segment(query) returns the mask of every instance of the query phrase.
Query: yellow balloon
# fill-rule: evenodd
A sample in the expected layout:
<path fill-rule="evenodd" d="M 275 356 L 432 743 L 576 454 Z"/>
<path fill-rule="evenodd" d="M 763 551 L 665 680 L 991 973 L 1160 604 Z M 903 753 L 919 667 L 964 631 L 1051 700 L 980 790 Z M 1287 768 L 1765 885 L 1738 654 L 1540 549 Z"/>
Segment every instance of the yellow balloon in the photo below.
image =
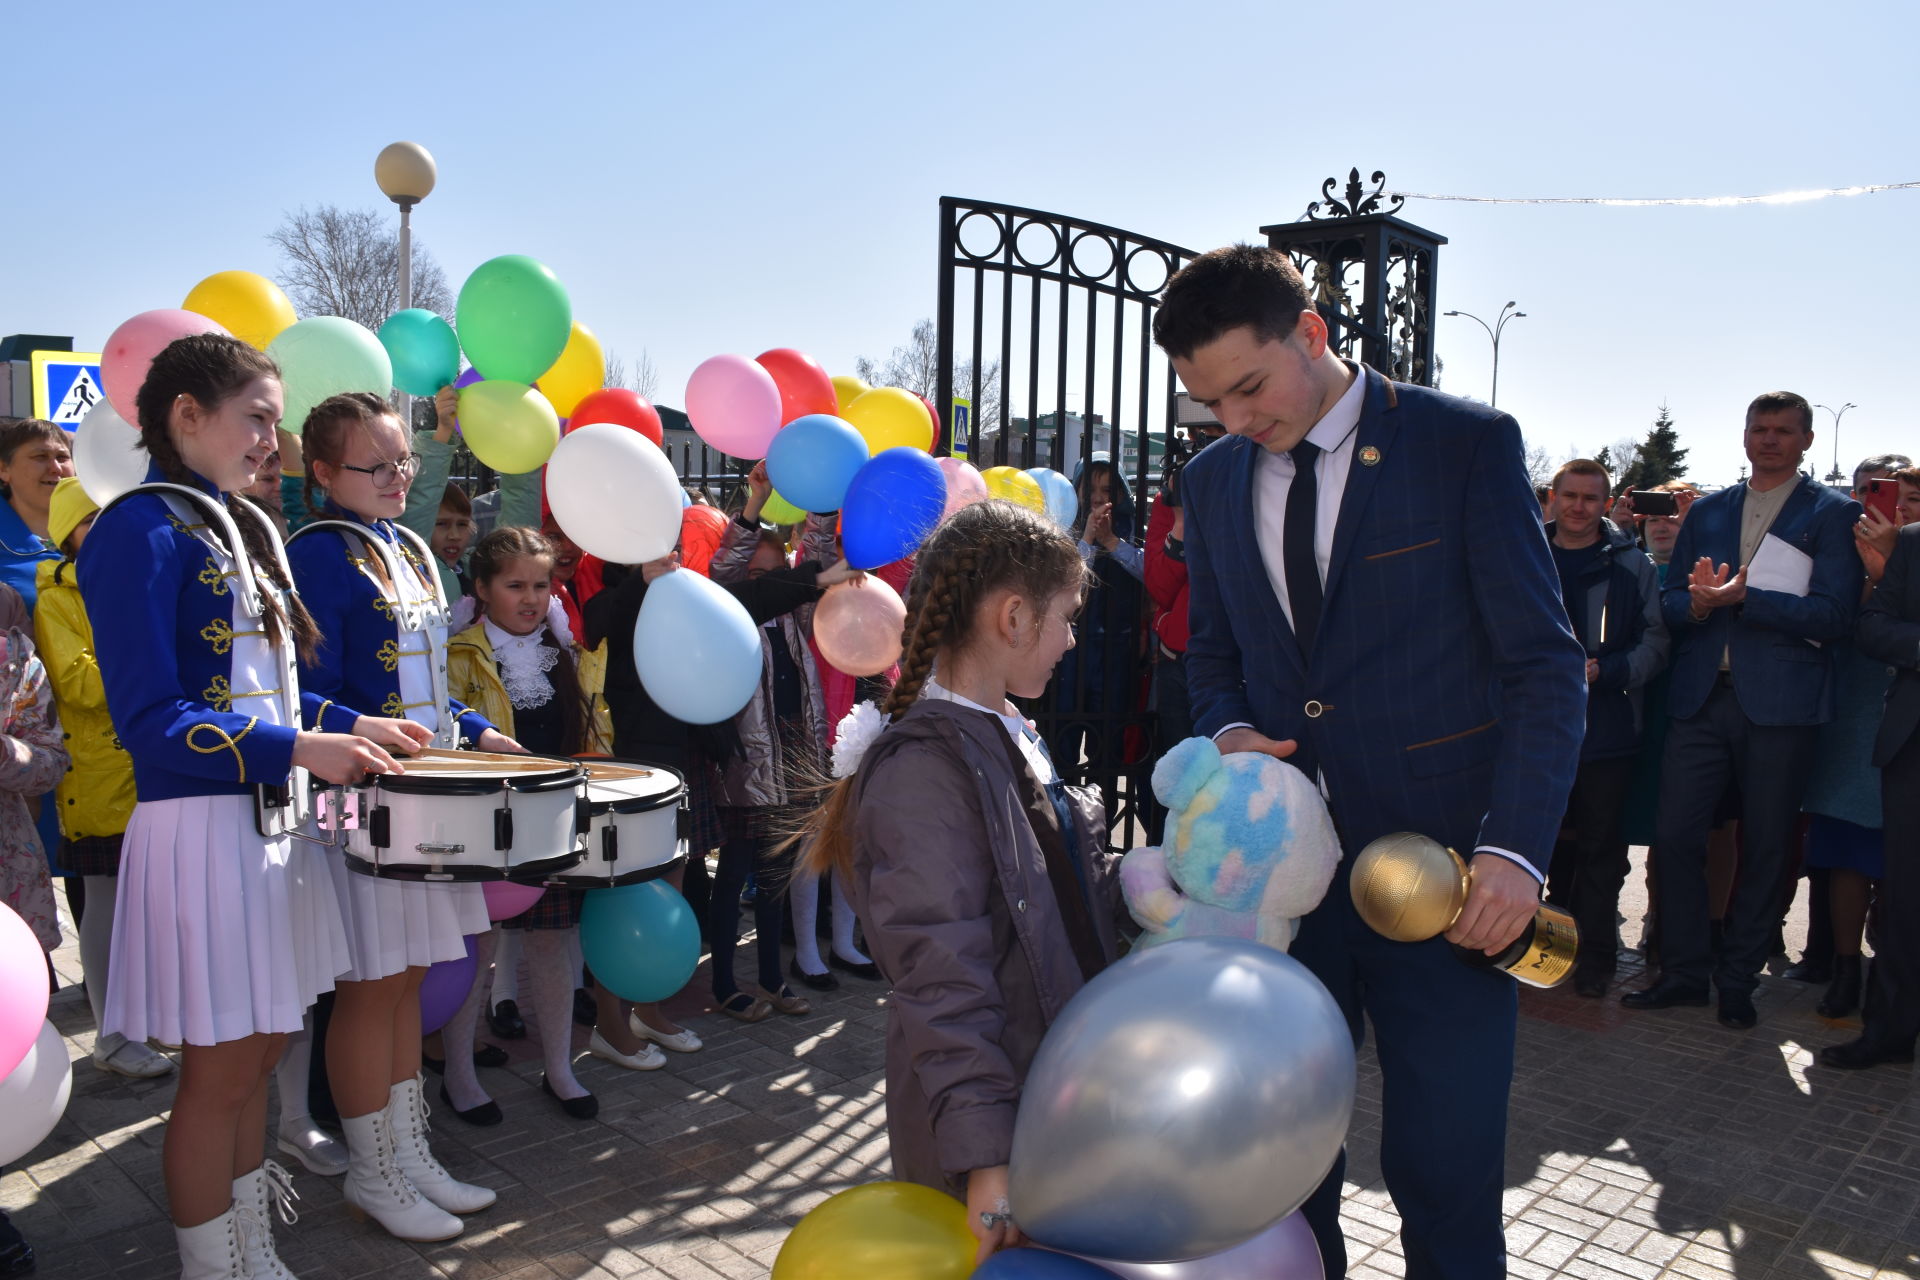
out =
<path fill-rule="evenodd" d="M 764 521 L 776 525 L 789 525 L 801 523 L 806 519 L 808 513 L 783 498 L 778 492 L 774 491 L 769 496 L 762 509 L 761 516 Z"/>
<path fill-rule="evenodd" d="M 574 321 L 567 344 L 553 365 L 538 378 L 539 389 L 560 417 L 570 417 L 581 400 L 604 386 L 605 372 L 605 353 L 596 337 L 582 324 Z"/>
<path fill-rule="evenodd" d="M 459 427 L 475 459 L 502 474 L 522 474 L 545 464 L 559 441 L 558 418 L 551 404 L 540 392 L 525 384 L 502 380 L 484 380 L 459 391 L 457 414 Z"/>
<path fill-rule="evenodd" d="M 1007 500 L 1040 514 L 1045 514 L 1046 505 L 1044 492 L 1038 482 L 1024 471 L 1011 466 L 997 466 L 981 472 L 991 497 Z"/>
<path fill-rule="evenodd" d="M 839 416 L 845 419 L 847 410 L 853 402 L 872 388 L 861 379 L 851 375 L 835 375 L 830 380 L 835 392 Z"/>
<path fill-rule="evenodd" d="M 878 388 L 867 391 L 843 410 L 843 418 L 857 429 L 868 444 L 870 455 L 877 455 L 889 448 L 904 446 L 926 451 L 931 443 L 932 425 L 925 407 L 917 397 L 900 388 Z"/>
<path fill-rule="evenodd" d="M 884 1277 L 888 1280 L 966 1280 L 975 1270 L 976 1241 L 967 1227 L 965 1206 L 950 1196 L 920 1185 L 882 1181 L 841 1192 L 813 1208 L 791 1232 L 774 1263 L 771 1280 L 846 1280 L 853 1277 Z"/>
<path fill-rule="evenodd" d="M 262 350 L 282 331 L 294 324 L 297 318 L 294 308 L 279 287 L 263 276 L 245 270 L 229 270 L 211 275 L 193 287 L 182 304 L 182 309 L 215 320 L 233 335 Z"/>

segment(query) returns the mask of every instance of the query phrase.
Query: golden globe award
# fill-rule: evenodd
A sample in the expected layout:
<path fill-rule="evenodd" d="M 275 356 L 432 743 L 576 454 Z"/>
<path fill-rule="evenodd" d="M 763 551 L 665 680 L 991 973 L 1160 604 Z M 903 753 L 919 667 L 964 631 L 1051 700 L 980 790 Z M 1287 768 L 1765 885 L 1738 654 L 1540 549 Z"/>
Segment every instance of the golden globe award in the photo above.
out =
<path fill-rule="evenodd" d="M 1359 915 L 1376 932 L 1395 941 L 1425 941 L 1449 930 L 1463 910 L 1471 883 L 1471 870 L 1455 851 L 1426 836 L 1402 832 L 1380 837 L 1366 846 L 1356 858 L 1351 875 L 1352 900 Z M 1571 972 L 1577 948 L 1577 929 L 1571 917 L 1557 908 L 1541 904 L 1534 919 L 1512 944 L 1495 957 L 1455 946 L 1456 955 L 1471 965 L 1503 969 L 1518 981 L 1547 989 L 1561 983 Z"/>

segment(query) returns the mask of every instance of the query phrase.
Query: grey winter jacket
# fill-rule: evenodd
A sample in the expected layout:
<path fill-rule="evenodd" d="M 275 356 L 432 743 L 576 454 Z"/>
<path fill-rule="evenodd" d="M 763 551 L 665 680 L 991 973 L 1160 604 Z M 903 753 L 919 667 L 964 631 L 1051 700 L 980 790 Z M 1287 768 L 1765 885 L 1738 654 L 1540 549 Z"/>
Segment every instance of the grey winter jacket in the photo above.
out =
<path fill-rule="evenodd" d="M 1016 774 L 1001 721 L 989 714 L 945 701 L 922 701 L 874 741 L 855 777 L 852 801 L 853 896 L 871 954 L 892 985 L 887 1036 L 887 1108 L 894 1177 L 961 1193 L 966 1171 L 1007 1163 L 1021 1088 L 1046 1029 L 1084 983 L 1024 800 L 1027 784 Z M 1069 787 L 1092 893 L 1092 920 L 1106 962 L 1118 955 L 1119 896 L 1112 855 L 1104 849 L 1105 811 L 1097 788 Z"/>
<path fill-rule="evenodd" d="M 828 737 L 824 696 L 809 638 L 813 606 L 810 602 L 777 619 L 774 634 L 762 629 L 762 672 L 759 687 L 750 702 L 734 718 L 743 753 L 726 762 L 716 803 L 727 806 L 758 807 L 787 805 L 796 779 L 823 774 Z M 769 644 L 783 641 L 803 678 L 803 739 L 814 758 L 804 773 L 798 768 L 802 762 L 791 760 L 773 724 L 773 660 Z M 748 565 L 758 544 L 759 530 L 735 517 L 729 523 L 708 569 L 713 581 L 724 584 L 747 581 Z M 839 560 L 829 519 L 813 514 L 803 532 L 798 560 L 828 566 Z"/>

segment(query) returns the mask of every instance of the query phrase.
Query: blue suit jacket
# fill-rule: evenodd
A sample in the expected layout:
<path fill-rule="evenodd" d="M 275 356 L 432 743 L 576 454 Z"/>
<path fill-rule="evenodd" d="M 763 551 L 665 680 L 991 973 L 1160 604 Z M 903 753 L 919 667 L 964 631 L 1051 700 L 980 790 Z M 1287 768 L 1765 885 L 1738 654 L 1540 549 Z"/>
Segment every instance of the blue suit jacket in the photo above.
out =
<path fill-rule="evenodd" d="M 1545 872 L 1576 769 L 1586 713 L 1584 653 L 1570 631 L 1513 418 L 1415 385 L 1393 385 L 1371 369 L 1331 553 L 1318 638 L 1308 665 L 1272 588 L 1256 537 L 1253 490 L 1259 445 L 1229 436 L 1208 447 L 1182 472 L 1192 636 L 1187 658 L 1196 732 L 1209 735 L 1240 720 L 1271 737 L 1301 742 L 1300 764 L 1324 771 L 1332 812 L 1347 851 L 1398 829 L 1426 833 L 1468 856 L 1480 844 L 1511 850 Z"/>
<path fill-rule="evenodd" d="M 1739 563 L 1741 521 L 1748 489 L 1744 483 L 1696 500 L 1682 525 L 1672 552 L 1661 605 L 1675 644 L 1668 710 L 1677 719 L 1698 714 L 1716 681 L 1722 652 L 1728 652 L 1736 697 L 1749 720 L 1758 725 L 1806 725 L 1823 723 L 1832 717 L 1831 654 L 1824 644 L 1850 636 L 1857 616 L 1864 573 L 1851 528 L 1862 512 L 1859 504 L 1802 475 L 1769 532 L 1814 560 L 1806 597 L 1749 589 L 1742 605 L 1712 610 L 1704 624 L 1691 621 L 1688 579 L 1698 557 L 1736 567 Z"/>

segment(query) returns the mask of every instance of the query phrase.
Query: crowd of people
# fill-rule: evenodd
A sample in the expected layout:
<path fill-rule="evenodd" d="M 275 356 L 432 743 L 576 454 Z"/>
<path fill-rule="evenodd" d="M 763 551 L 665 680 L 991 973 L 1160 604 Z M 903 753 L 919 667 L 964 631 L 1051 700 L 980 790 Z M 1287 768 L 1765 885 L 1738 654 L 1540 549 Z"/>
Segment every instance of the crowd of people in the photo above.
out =
<path fill-rule="evenodd" d="M 1168 468 L 1137 538 L 1135 498 L 1113 459 L 1098 453 L 1074 475 L 1081 508 L 1070 530 L 997 501 L 952 514 L 912 561 L 877 571 L 910 595 L 903 658 L 886 676 L 858 680 L 832 668 L 810 634 L 821 591 L 851 578 L 828 514 L 785 529 L 761 521 L 772 487 L 756 466 L 728 515 L 693 492 L 674 555 L 622 566 L 581 553 L 542 504 L 539 472 L 507 477 L 480 503 L 450 479 L 456 399 L 443 392 L 432 429 L 410 433 L 378 396 L 334 396 L 288 434 L 273 362 L 238 340 L 202 335 L 160 352 L 139 395 L 139 428 L 154 484 L 99 510 L 74 477 L 65 431 L 39 419 L 0 424 L 0 598 L 8 681 L 0 778 L 0 893 L 50 953 L 60 944 L 56 875 L 77 928 L 99 1069 L 142 1079 L 181 1071 L 164 1150 L 167 1191 L 185 1276 L 282 1276 L 270 1224 L 289 1179 L 265 1154 L 269 1079 L 277 1079 L 276 1143 L 399 1239 L 448 1240 L 496 1193 L 452 1178 L 430 1150 L 423 1090 L 430 1070 L 446 1111 L 475 1126 L 503 1119 L 479 1071 L 507 1063 L 495 1040 L 539 1035 L 546 1106 L 588 1120 L 599 1104 L 573 1071 L 573 1024 L 588 1024 L 591 1055 L 638 1072 L 704 1047 L 696 1031 L 594 984 L 579 945 L 584 890 L 550 886 L 530 909 L 494 922 L 480 887 L 359 876 L 315 842 L 300 797 L 306 775 L 338 784 L 393 772 L 426 747 L 643 760 L 684 775 L 692 855 L 670 878 L 702 920 L 714 1011 L 745 1023 L 812 1012 L 806 995 L 850 977 L 891 983 L 888 1102 L 896 1175 L 960 1194 L 985 1252 L 1018 1240 L 1004 1204 L 1011 1098 L 1058 1005 L 1122 949 L 1104 805 L 1072 779 L 1194 732 L 1184 473 Z M 1819 1055 L 1834 1068 L 1912 1061 L 1916 1024 L 1913 797 L 1920 794 L 1920 469 L 1900 455 L 1864 459 L 1844 495 L 1799 473 L 1813 433 L 1806 400 L 1776 392 L 1753 401 L 1743 430 L 1752 477 L 1708 495 L 1681 481 L 1629 494 L 1594 460 L 1567 462 L 1537 496 L 1568 633 L 1586 654 L 1579 759 L 1543 892 L 1579 923 L 1578 995 L 1604 997 L 1615 975 L 1629 845 L 1648 845 L 1650 985 L 1622 997 L 1635 1010 L 1717 1003 L 1726 1027 L 1754 1026 L 1753 992 L 1800 884 L 1808 884 L 1815 928 L 1790 978 L 1825 984 L 1819 1011 L 1836 1019 L 1865 1008 L 1864 1033 Z M 761 627 L 763 674 L 748 705 L 728 723 L 687 725 L 660 708 L 639 678 L 632 634 L 650 585 L 673 571 L 707 574 Z M 463 957 L 472 939 L 477 976 L 444 1028 L 422 1035 L 420 985 L 430 965 Z M 0 1215 L 0 1274 L 30 1270 L 34 1255 Z M 1086 730 L 1088 712 L 1120 716 L 1146 732 L 1105 743 Z M 753 980 L 735 971 L 743 905 L 756 932 Z M 864 701 L 894 732 L 847 742 Z M 1054 711 L 1054 732 L 1040 735 L 1009 699 Z M 1349 373 L 1337 389 L 1358 416 L 1368 382 Z M 1290 630 L 1320 601 L 1280 595 Z M 989 788 L 1019 798 L 1008 810 L 980 801 Z M 988 888 L 1020 879 L 1018 904 Z M 1230 429 L 1195 427 L 1200 447 Z"/>

